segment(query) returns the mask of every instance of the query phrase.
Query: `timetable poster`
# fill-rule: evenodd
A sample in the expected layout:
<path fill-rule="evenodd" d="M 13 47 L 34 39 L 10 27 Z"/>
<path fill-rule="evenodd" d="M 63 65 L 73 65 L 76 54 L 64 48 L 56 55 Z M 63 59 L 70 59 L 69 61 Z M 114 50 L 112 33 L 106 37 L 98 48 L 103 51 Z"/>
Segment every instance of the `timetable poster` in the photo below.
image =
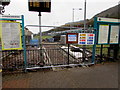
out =
<path fill-rule="evenodd" d="M 110 42 L 111 44 L 114 43 L 118 43 L 119 35 L 119 26 L 115 25 L 117 26 L 111 26 L 110 38 Z"/>
<path fill-rule="evenodd" d="M 100 25 L 99 28 L 98 43 L 99 44 L 107 44 L 108 42 L 108 37 L 109 29 L 109 25 Z"/>
<path fill-rule="evenodd" d="M 18 50 L 22 49 L 21 34 L 20 27 L 20 23 L 18 22 L 10 21 L 12 22 L 8 21 L 2 21 L 1 23 L 0 21 L 1 25 L 1 29 L 0 27 L 1 34 L 2 44 L 2 50 L 15 50 L 13 49 Z"/>

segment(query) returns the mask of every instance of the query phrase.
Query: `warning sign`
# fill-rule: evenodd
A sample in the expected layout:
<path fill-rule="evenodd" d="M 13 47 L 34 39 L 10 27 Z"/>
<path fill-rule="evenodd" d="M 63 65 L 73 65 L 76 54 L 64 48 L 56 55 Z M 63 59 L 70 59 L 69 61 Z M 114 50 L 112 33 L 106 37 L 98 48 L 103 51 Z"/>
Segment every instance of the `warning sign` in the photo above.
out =
<path fill-rule="evenodd" d="M 11 21 L 1 21 L 0 24 L 1 25 L 0 30 L 1 36 L 2 46 L 2 50 L 17 50 L 22 49 L 21 35 L 20 28 L 20 23 L 19 22 Z"/>

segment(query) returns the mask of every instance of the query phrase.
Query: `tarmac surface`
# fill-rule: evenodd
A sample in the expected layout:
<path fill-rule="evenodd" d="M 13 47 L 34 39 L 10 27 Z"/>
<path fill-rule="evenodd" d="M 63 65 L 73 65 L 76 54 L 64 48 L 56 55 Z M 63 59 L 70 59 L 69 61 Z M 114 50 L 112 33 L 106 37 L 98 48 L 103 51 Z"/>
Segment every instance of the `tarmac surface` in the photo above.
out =
<path fill-rule="evenodd" d="M 64 68 L 65 69 L 58 68 L 57 67 L 55 71 L 47 70 L 39 70 L 35 72 L 30 72 L 18 74 L 8 75 L 3 76 L 2 81 L 2 87 L 5 88 L 118 88 L 118 63 L 116 62 L 102 64 L 98 64 L 90 67 L 80 67 Z"/>

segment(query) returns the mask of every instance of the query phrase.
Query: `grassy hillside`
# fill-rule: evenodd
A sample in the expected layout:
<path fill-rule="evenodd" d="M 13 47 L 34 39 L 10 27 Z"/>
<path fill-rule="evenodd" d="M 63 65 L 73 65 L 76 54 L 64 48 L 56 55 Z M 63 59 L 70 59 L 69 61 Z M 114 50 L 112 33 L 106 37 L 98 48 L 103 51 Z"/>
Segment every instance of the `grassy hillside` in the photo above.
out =
<path fill-rule="evenodd" d="M 117 5 L 108 9 L 103 11 L 99 13 L 94 16 L 93 17 L 93 18 L 92 18 L 88 20 L 87 18 L 87 24 L 88 28 L 90 25 L 93 26 L 94 21 L 94 17 L 104 17 L 109 18 L 113 18 L 120 19 L 120 4 L 118 5 Z M 61 26 L 61 27 L 49 30 L 49 31 L 43 33 L 49 33 L 54 31 L 55 32 L 67 30 L 69 30 L 69 28 L 65 29 L 62 28 L 65 27 L 70 27 L 71 25 L 77 28 L 78 27 L 83 27 L 84 25 L 84 20 L 81 21 L 69 23 L 65 23 L 67 24 Z"/>

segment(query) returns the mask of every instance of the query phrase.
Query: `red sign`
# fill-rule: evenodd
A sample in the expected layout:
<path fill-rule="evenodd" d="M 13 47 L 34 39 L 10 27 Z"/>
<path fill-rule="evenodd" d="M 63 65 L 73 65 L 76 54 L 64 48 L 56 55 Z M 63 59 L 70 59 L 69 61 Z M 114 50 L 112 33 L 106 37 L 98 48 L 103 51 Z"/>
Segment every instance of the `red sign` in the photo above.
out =
<path fill-rule="evenodd" d="M 69 44 L 77 44 L 78 42 L 78 33 L 67 33 L 66 38 L 66 43 Z"/>

